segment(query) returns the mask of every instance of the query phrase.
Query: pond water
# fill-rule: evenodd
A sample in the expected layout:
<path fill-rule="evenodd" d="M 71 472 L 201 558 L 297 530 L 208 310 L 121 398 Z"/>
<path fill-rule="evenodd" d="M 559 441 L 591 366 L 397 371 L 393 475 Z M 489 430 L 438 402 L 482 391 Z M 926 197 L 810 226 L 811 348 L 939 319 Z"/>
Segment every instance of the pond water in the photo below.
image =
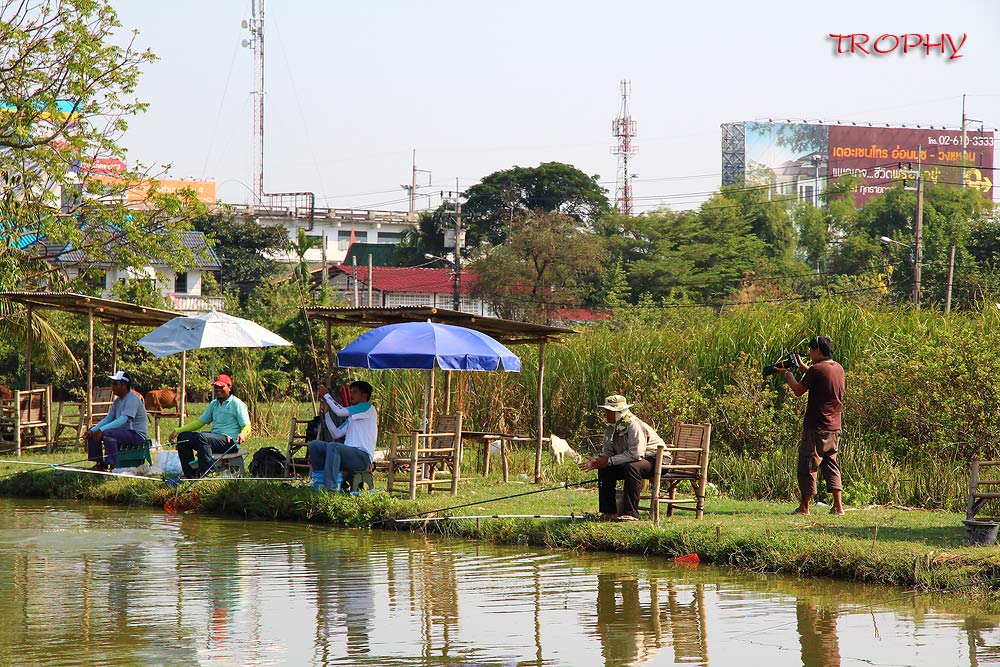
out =
<path fill-rule="evenodd" d="M 663 559 L 511 548 L 382 531 L 342 530 L 288 523 L 246 522 L 95 505 L 0 499 L 0 665 L 233 665 L 418 665 L 422 666 L 607 665 L 970 665 L 1000 664 L 1000 618 L 941 596 L 912 596 L 901 590 L 756 575 L 704 567 L 686 569 Z"/>

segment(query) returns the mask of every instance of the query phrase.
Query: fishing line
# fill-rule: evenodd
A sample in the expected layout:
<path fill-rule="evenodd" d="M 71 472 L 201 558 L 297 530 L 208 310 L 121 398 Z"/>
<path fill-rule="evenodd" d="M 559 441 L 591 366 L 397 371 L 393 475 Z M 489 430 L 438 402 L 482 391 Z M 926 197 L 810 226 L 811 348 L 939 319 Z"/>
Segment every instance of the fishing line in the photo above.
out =
<path fill-rule="evenodd" d="M 524 514 L 495 514 L 491 515 L 471 515 L 451 516 L 435 517 L 413 518 L 395 519 L 396 522 L 417 522 L 442 521 L 468 519 L 486 519 L 491 518 L 495 519 L 504 518 L 547 518 L 570 519 L 589 519 L 586 515 L 578 515 L 574 514 L 568 515 L 525 514 Z"/>
<path fill-rule="evenodd" d="M 403 521 L 438 512 L 444 512 L 457 509 L 485 504 L 535 494 L 556 490 L 570 488 L 598 482 L 598 478 L 592 479 L 574 483 L 563 483 L 559 485 L 510 495 L 491 499 L 467 503 L 449 507 L 430 510 L 398 518 L 392 518 L 379 520 L 371 523 L 370 526 L 391 522 Z"/>

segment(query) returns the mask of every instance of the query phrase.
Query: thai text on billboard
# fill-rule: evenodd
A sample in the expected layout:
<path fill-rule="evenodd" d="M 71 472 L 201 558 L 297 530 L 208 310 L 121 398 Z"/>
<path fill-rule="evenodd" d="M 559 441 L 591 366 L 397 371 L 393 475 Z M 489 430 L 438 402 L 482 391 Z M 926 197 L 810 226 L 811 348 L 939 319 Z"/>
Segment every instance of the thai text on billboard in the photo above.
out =
<path fill-rule="evenodd" d="M 840 126 L 829 126 L 829 178 L 837 179 L 850 174 L 856 180 L 855 205 L 862 206 L 873 197 L 883 194 L 904 179 L 914 177 L 908 173 L 919 167 L 925 184 L 962 185 L 963 175 L 965 186 L 979 191 L 984 197 L 993 199 L 994 132 L 966 131 L 963 171 L 962 131 L 958 130 Z"/>

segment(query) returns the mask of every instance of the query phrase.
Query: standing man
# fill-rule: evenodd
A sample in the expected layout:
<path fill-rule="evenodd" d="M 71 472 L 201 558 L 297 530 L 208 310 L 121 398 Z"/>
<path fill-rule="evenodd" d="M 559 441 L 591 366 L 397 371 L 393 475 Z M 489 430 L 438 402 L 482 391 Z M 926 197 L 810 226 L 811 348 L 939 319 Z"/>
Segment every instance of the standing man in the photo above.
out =
<path fill-rule="evenodd" d="M 580 464 L 580 470 L 598 470 L 599 500 L 599 510 L 607 520 L 631 521 L 639 519 L 638 506 L 643 480 L 651 477 L 654 462 L 652 458 L 646 458 L 647 452 L 655 453 L 655 448 L 664 442 L 653 428 L 638 418 L 629 410 L 630 406 L 623 395 L 610 395 L 601 406 L 605 412 L 606 427 L 601 455 Z M 623 480 L 623 501 L 622 514 L 618 514 L 616 498 L 617 480 Z M 665 451 L 665 460 L 670 461 L 670 454 Z"/>
<path fill-rule="evenodd" d="M 341 470 L 364 471 L 370 467 L 374 459 L 378 430 L 378 415 L 370 400 L 373 389 L 369 383 L 358 380 L 349 385 L 351 405 L 347 407 L 339 405 L 324 386 L 319 386 L 320 398 L 334 414 L 348 419 L 337 427 L 328 419 L 327 426 L 334 440 L 343 437 L 343 442 L 314 440 L 308 444 L 308 457 L 314 474 L 323 470 L 322 485 L 326 490 L 339 490 L 337 478 Z"/>
<path fill-rule="evenodd" d="M 96 462 L 92 470 L 107 471 L 118 466 L 118 447 L 139 447 L 148 439 L 147 414 L 141 397 L 131 391 L 131 380 L 126 372 L 120 370 L 110 376 L 112 393 L 115 397 L 108 414 L 95 425 L 91 427 L 83 438 L 87 442 L 88 458 Z"/>
<path fill-rule="evenodd" d="M 801 497 L 799 506 L 792 514 L 810 514 L 810 499 L 816 493 L 817 471 L 821 470 L 833 497 L 830 514 L 843 514 L 842 497 L 842 484 L 839 465 L 837 459 L 845 385 L 845 372 L 842 366 L 831 358 L 834 350 L 832 340 L 825 336 L 817 336 L 809 341 L 809 351 L 812 365 L 808 366 L 799 358 L 799 366 L 805 373 L 799 382 L 790 369 L 784 369 L 785 380 L 797 397 L 809 391 L 798 455 L 797 476 Z"/>
<path fill-rule="evenodd" d="M 240 444 L 244 443 L 248 437 L 251 429 L 249 414 L 245 403 L 232 394 L 232 380 L 229 375 L 220 374 L 213 383 L 213 392 L 215 399 L 211 401 L 200 417 L 192 420 L 170 434 L 169 441 L 177 443 L 177 449 L 184 477 L 189 478 L 205 476 L 213 466 L 212 453 L 224 454 L 237 451 Z M 209 424 L 213 425 L 209 432 L 198 432 L 197 430 Z"/>

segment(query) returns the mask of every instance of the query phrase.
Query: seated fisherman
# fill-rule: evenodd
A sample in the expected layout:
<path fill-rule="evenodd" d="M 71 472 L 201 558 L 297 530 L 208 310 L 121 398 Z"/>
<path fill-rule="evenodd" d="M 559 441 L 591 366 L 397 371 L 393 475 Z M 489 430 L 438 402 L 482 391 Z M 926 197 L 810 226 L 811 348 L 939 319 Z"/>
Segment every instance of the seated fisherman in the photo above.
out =
<path fill-rule="evenodd" d="M 652 477 L 655 450 L 663 441 L 653 428 L 638 418 L 629 410 L 630 406 L 623 395 L 610 395 L 601 406 L 605 412 L 606 427 L 601 455 L 579 464 L 580 470 L 598 470 L 599 510 L 609 520 L 629 521 L 639 519 L 638 506 L 643 480 Z M 623 501 L 622 514 L 618 514 L 616 499 L 617 480 L 623 480 Z M 669 453 L 665 453 L 665 459 L 670 460 Z"/>
<path fill-rule="evenodd" d="M 88 459 L 96 462 L 92 469 L 102 471 L 110 470 L 118 466 L 118 452 L 120 447 L 137 447 L 143 445 L 148 436 L 147 414 L 141 397 L 131 391 L 131 380 L 126 372 L 120 370 L 107 378 L 111 380 L 111 390 L 115 397 L 108 414 L 95 425 L 83 437 L 87 443 Z"/>
<path fill-rule="evenodd" d="M 238 452 L 239 445 L 247 440 L 251 427 L 247 405 L 232 393 L 232 380 L 229 375 L 220 374 L 213 383 L 213 393 L 216 399 L 211 401 L 200 417 L 192 420 L 169 435 L 169 442 L 177 442 L 177 449 L 184 477 L 189 478 L 204 476 L 213 468 L 212 453 L 222 454 Z M 198 429 L 211 423 L 210 432 L 198 432 Z"/>
<path fill-rule="evenodd" d="M 343 407 L 333 399 L 325 387 L 319 386 L 320 398 L 328 407 L 327 419 L 330 413 L 347 418 L 345 422 L 338 426 L 329 421 L 328 427 L 335 441 L 314 440 L 308 444 L 308 456 L 313 472 L 323 471 L 322 486 L 328 490 L 338 490 L 337 479 L 341 470 L 358 471 L 367 470 L 374 460 L 378 429 L 378 415 L 370 400 L 373 389 L 366 381 L 354 381 L 350 386 L 351 406 Z M 343 443 L 335 440 L 343 436 Z"/>

